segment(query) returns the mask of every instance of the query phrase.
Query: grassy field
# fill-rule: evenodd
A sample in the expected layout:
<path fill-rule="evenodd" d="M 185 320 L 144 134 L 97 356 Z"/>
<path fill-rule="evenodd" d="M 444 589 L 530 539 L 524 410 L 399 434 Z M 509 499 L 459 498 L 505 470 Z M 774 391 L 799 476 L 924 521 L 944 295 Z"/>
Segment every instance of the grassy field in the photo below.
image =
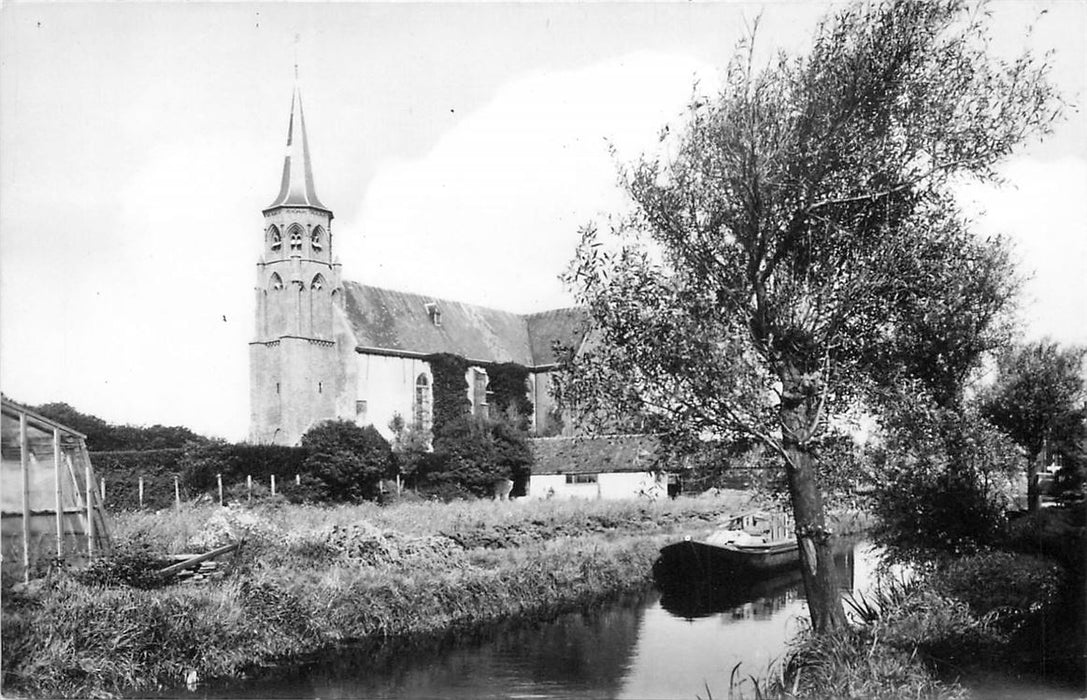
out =
<path fill-rule="evenodd" d="M 436 635 L 472 630 L 510 618 L 543 619 L 644 587 L 659 546 L 679 533 L 696 532 L 750 505 L 748 494 L 734 492 L 711 498 L 617 502 L 586 501 L 409 503 L 388 507 L 364 505 L 329 508 L 283 505 L 230 508 L 203 506 L 117 517 L 114 530 L 119 553 L 87 575 L 53 574 L 24 591 L 3 592 L 3 688 L 6 693 L 77 697 L 144 693 L 217 678 L 239 678 L 319 651 L 348 640 Z M 205 550 L 240 538 L 246 543 L 217 580 L 146 588 L 140 571 L 154 564 L 152 555 Z"/>

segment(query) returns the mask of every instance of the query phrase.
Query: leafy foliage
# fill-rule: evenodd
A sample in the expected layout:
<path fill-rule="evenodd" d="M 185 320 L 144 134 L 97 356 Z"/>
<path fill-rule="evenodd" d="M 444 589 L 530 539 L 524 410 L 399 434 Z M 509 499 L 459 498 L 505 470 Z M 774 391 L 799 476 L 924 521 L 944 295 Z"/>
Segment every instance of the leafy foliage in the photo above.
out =
<path fill-rule="evenodd" d="M 973 556 L 952 559 L 932 575 L 931 586 L 967 603 L 974 614 L 980 616 L 996 614 L 1005 628 L 1011 628 L 1022 624 L 1043 608 L 1055 604 L 1059 599 L 1065 575 L 1061 566 L 1053 561 L 1042 557 L 997 551 L 981 553 Z"/>
<path fill-rule="evenodd" d="M 105 479 L 107 483 L 106 507 L 111 511 L 135 509 L 139 507 L 138 479 L 143 478 L 145 484 L 144 507 L 163 508 L 172 505 L 174 500 L 173 481 L 175 476 L 183 472 L 187 450 L 175 448 L 162 450 L 107 452 L 90 453 L 90 457 L 97 476 Z"/>
<path fill-rule="evenodd" d="M 868 450 L 873 479 L 872 511 L 880 519 L 872 535 L 901 557 L 937 557 L 974 552 L 998 541 L 1005 532 L 1004 510 L 1007 505 L 1001 484 L 1024 466 L 1020 451 L 973 410 L 941 408 L 917 394 L 899 394 L 894 406 L 887 406 L 883 415 L 881 440 Z"/>
<path fill-rule="evenodd" d="M 373 426 L 360 427 L 350 421 L 332 420 L 318 424 L 301 437 L 301 445 L 310 452 L 304 463 L 305 473 L 322 484 L 322 500 L 337 501 L 352 501 L 377 498 L 379 492 L 379 482 L 395 472 L 395 460 L 390 445 Z"/>
<path fill-rule="evenodd" d="M 486 365 L 489 379 L 488 390 L 491 394 L 490 399 L 490 409 L 493 416 L 505 416 L 508 421 L 522 431 L 529 430 L 533 407 L 528 397 L 528 368 L 515 363 L 500 363 Z"/>
<path fill-rule="evenodd" d="M 501 479 L 512 479 L 516 483 L 526 483 L 531 472 L 533 457 L 524 432 L 506 422 L 466 416 L 446 425 L 435 437 L 433 454 L 423 461 L 415 473 L 415 486 L 427 490 L 446 484 L 456 484 L 474 496 L 490 496 L 495 482 Z"/>
<path fill-rule="evenodd" d="M 1087 348 L 1061 348 L 1054 342 L 1044 340 L 1009 349 L 998 358 L 996 381 L 983 397 L 982 410 L 985 416 L 1026 450 L 1029 456 L 1028 497 L 1030 510 L 1037 510 L 1040 500 L 1035 476 L 1039 459 L 1059 455 L 1064 466 L 1061 476 L 1066 485 L 1076 487 L 1083 481 L 1081 469 L 1087 465 L 1087 395 L 1083 371 Z"/>
<path fill-rule="evenodd" d="M 612 222 L 606 234 L 588 224 L 566 279 L 588 313 L 596 344 L 576 358 L 559 391 L 585 420 L 603 423 L 616 415 L 657 414 L 677 431 L 725 438 L 746 433 L 783 458 L 800 537 L 812 536 L 820 573 L 804 577 L 816 630 L 840 626 L 844 620 L 833 586 L 819 481 L 830 465 L 819 460 L 816 445 L 828 426 L 827 417 L 866 397 L 872 387 L 907 380 L 922 381 L 932 395 L 954 405 L 968 371 L 1006 336 L 1001 321 L 1015 287 L 1002 243 L 975 237 L 955 205 L 950 183 L 961 178 L 993 179 L 995 165 L 1025 139 L 1045 133 L 1062 108 L 1047 79 L 1048 67 L 1027 54 L 1009 63 L 990 57 L 985 19 L 958 0 L 853 3 L 822 22 L 806 57 L 781 56 L 764 69 L 754 66 L 750 44 L 737 50 L 718 95 L 693 97 L 683 130 L 662 134 L 668 156 L 644 158 L 622 173 L 634 210 Z"/>
<path fill-rule="evenodd" d="M 112 424 L 94 415 L 82 413 L 66 403 L 56 402 L 33 407 L 35 411 L 86 435 L 87 448 L 91 451 L 137 451 L 181 448 L 191 443 L 206 443 L 208 439 L 183 426 L 165 426 L 157 424 L 149 427 Z"/>
<path fill-rule="evenodd" d="M 448 424 L 469 413 L 471 409 L 471 404 L 468 398 L 468 384 L 465 376 L 469 365 L 465 359 L 456 355 L 443 353 L 427 356 L 433 378 L 433 422 L 432 429 L 435 435 Z"/>
<path fill-rule="evenodd" d="M 94 559 L 90 564 L 74 572 L 73 577 L 83 585 L 114 586 L 126 586 L 143 589 L 156 588 L 165 582 L 156 572 L 170 563 L 167 559 L 153 553 L 149 544 L 138 540 L 121 543 L 108 555 Z"/>

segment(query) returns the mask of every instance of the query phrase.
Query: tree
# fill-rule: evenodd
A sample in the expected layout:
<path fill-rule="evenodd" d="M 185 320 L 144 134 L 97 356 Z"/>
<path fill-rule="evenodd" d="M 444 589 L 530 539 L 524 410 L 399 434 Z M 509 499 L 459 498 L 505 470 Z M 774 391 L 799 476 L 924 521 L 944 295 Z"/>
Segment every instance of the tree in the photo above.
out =
<path fill-rule="evenodd" d="M 311 451 L 304 464 L 308 474 L 324 483 L 324 497 L 333 501 L 355 501 L 363 499 L 374 499 L 378 496 L 380 480 L 394 473 L 395 459 L 388 443 L 373 426 L 361 427 L 347 420 L 329 420 L 316 425 L 302 436 L 301 445 Z"/>
<path fill-rule="evenodd" d="M 807 57 L 780 56 L 765 68 L 755 68 L 751 42 L 740 45 L 717 96 L 692 98 L 684 129 L 661 135 L 669 156 L 644 157 L 621 174 L 634 211 L 613 220 L 607 234 L 588 224 L 566 279 L 588 312 L 595 343 L 572 362 L 559 392 L 588 422 L 636 412 L 657 413 L 676 430 L 696 434 L 754 436 L 782 459 L 787 475 L 809 608 L 817 633 L 844 625 L 824 513 L 816 446 L 826 430 L 828 417 L 864 395 L 867 386 L 924 375 L 941 339 L 950 371 L 930 372 L 933 384 L 958 375 L 975 362 L 1009 293 L 1008 262 L 998 241 L 976 239 L 955 206 L 949 185 L 955 177 L 994 178 L 993 166 L 1026 138 L 1045 132 L 1062 107 L 1046 79 L 1048 68 L 1027 54 L 1008 64 L 987 56 L 985 18 L 957 0 L 897 1 L 852 5 L 821 22 Z M 938 327 L 966 313 L 959 340 L 940 335 Z"/>
<path fill-rule="evenodd" d="M 1043 340 L 1010 349 L 998 358 L 996 383 L 984 394 L 982 411 L 991 422 L 1005 432 L 1028 452 L 1028 510 L 1035 511 L 1039 506 L 1037 471 L 1039 461 L 1045 459 L 1047 449 L 1073 456 L 1084 436 L 1087 411 L 1083 370 L 1087 348 L 1062 348 L 1055 342 Z"/>
<path fill-rule="evenodd" d="M 417 479 L 431 485 L 456 484 L 475 496 L 490 496 L 497 480 L 510 479 L 524 483 L 529 479 L 533 457 L 523 430 L 503 420 L 494 420 L 471 416 L 461 416 L 445 424 L 435 435 L 433 454 L 417 466 Z"/>
<path fill-rule="evenodd" d="M 942 407 L 921 389 L 898 393 L 896 403 L 887 405 L 881 415 L 881 437 L 866 445 L 866 454 L 878 478 L 871 495 L 871 510 L 878 520 L 872 534 L 876 542 L 887 547 L 893 557 L 908 560 L 939 560 L 966 554 L 996 543 L 1004 533 L 1006 500 L 1003 487 L 1008 477 L 1022 470 L 1022 450 L 981 416 L 973 402 L 960 406 Z"/>

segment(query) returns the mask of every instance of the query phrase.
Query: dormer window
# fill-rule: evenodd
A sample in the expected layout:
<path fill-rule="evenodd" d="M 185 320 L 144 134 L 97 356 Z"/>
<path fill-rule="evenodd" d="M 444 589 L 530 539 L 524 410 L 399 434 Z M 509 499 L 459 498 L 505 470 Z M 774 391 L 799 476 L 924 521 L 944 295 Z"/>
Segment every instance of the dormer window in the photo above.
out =
<path fill-rule="evenodd" d="M 429 319 L 433 326 L 437 327 L 441 327 L 441 311 L 436 303 L 426 303 L 425 306 Z"/>
<path fill-rule="evenodd" d="M 301 232 L 297 230 L 292 230 L 290 237 L 290 249 L 293 251 L 300 251 L 302 247 L 302 237 Z"/>

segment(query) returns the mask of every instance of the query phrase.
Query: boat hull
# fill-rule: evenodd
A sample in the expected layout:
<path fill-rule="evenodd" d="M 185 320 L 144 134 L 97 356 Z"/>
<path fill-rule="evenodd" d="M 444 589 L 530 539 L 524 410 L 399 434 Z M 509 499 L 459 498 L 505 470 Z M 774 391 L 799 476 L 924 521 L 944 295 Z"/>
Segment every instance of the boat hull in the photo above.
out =
<path fill-rule="evenodd" d="M 693 540 L 688 540 L 665 546 L 654 566 L 654 575 L 659 580 L 719 579 L 726 577 L 759 578 L 797 567 L 799 563 L 799 550 L 795 540 L 756 545 L 715 545 Z"/>

